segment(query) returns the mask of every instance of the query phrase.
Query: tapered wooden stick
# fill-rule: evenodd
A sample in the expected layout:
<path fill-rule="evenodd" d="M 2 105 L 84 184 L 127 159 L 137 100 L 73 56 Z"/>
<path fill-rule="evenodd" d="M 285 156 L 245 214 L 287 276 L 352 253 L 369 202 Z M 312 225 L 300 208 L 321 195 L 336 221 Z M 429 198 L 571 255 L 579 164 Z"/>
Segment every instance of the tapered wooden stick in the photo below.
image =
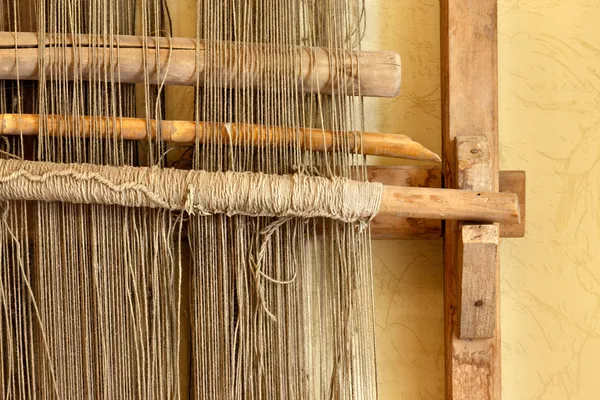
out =
<path fill-rule="evenodd" d="M 329 152 L 340 149 L 340 136 L 347 133 L 326 130 L 305 128 L 273 127 L 249 124 L 215 123 L 184 121 L 160 121 L 162 140 L 177 143 L 194 143 L 196 139 L 201 143 L 213 139 L 216 131 L 218 140 L 224 144 L 262 146 L 278 146 L 297 145 L 304 150 L 311 150 L 321 152 Z M 52 136 L 66 136 L 71 132 L 77 132 L 80 137 L 113 137 L 131 140 L 143 140 L 156 137 L 156 121 L 151 119 L 149 134 L 147 120 L 139 118 L 115 118 L 50 116 L 42 117 L 43 128 L 40 128 L 40 116 L 32 114 L 0 114 L 0 135 L 38 135 L 41 130 Z M 406 135 L 365 132 L 361 134 L 351 134 L 349 152 L 362 154 L 411 159 L 425 161 L 440 162 L 440 157 Z"/>
<path fill-rule="evenodd" d="M 230 88 L 281 89 L 291 89 L 311 93 L 359 95 L 379 97 L 395 97 L 399 93 L 401 78 L 401 63 L 399 55 L 394 52 L 356 52 L 315 47 L 225 42 L 209 42 L 183 38 L 161 38 L 130 36 L 72 35 L 60 35 L 29 33 L 0 32 L 0 80 L 40 80 L 39 62 L 45 63 L 47 79 L 89 80 L 190 86 L 207 84 Z M 213 77 L 206 83 L 205 77 Z"/>
<path fill-rule="evenodd" d="M 338 217 L 346 221 L 355 220 L 348 218 L 369 219 L 375 215 L 385 217 L 439 219 L 492 222 L 518 222 L 520 217 L 517 195 L 510 193 L 489 193 L 457 190 L 384 186 L 381 193 L 381 184 L 351 181 L 332 181 L 319 177 L 309 177 L 304 175 L 284 176 L 229 172 L 236 176 L 232 180 L 223 179 L 224 173 L 141 167 L 120 167 L 84 164 L 60 164 L 44 162 L 0 160 L 0 200 L 32 200 L 83 203 L 112 204 L 133 207 L 160 207 L 175 210 L 195 211 L 198 204 L 214 202 L 211 196 L 218 193 L 221 199 L 207 209 L 229 214 L 280 216 L 285 215 L 300 216 L 304 215 Z M 252 197 L 253 210 L 243 210 L 235 200 L 247 200 Z M 279 203 L 282 197 L 290 197 L 283 204 L 290 204 L 292 209 L 281 209 Z M 305 199 L 301 192 L 305 188 L 310 191 Z M 335 199 L 335 203 L 323 204 L 328 198 Z M 336 191 L 336 197 L 321 191 Z M 254 182 L 263 182 L 261 190 Z M 379 210 L 375 206 L 381 198 Z M 315 214 L 315 209 L 323 212 Z"/>

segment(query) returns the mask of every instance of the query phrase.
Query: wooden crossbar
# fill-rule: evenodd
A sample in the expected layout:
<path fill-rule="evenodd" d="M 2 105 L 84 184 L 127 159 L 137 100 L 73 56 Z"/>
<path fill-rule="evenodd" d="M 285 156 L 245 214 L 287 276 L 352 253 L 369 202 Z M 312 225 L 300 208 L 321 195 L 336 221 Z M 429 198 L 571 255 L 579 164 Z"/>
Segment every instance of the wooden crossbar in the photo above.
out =
<path fill-rule="evenodd" d="M 47 162 L 4 160 L 0 160 L 0 170 L 4 175 L 0 176 L 0 200 L 54 200 L 85 199 L 75 203 L 93 203 L 102 197 L 93 193 L 82 195 L 80 183 L 89 178 L 99 182 L 105 187 L 146 187 L 148 179 L 154 187 L 159 187 L 163 193 L 184 193 L 193 182 L 188 182 L 188 178 L 193 171 L 170 169 L 159 169 L 148 167 L 124 167 L 119 171 L 120 167 L 83 164 L 59 164 Z M 383 186 L 381 201 L 377 216 L 399 218 L 403 217 L 433 219 L 464 220 L 487 222 L 518 222 L 520 218 L 519 205 L 517 195 L 510 193 L 491 193 L 461 190 Z M 34 189 L 28 190 L 24 187 L 14 188 L 15 180 L 20 177 L 35 184 Z M 118 202 L 112 204 L 127 206 L 140 206 L 126 202 L 127 196 L 110 196 Z M 174 209 L 184 209 L 184 203 L 173 205 L 167 201 L 151 203 L 157 207 L 163 207 L 163 203 Z M 60 179 L 70 182 L 67 178 L 76 175 L 77 182 L 68 185 L 61 183 Z M 372 184 L 348 181 L 348 185 L 376 185 Z M 140 181 L 123 181 L 127 177 L 140 177 Z M 195 187 L 194 191 L 210 191 L 211 188 Z M 116 176 L 121 180 L 116 183 L 111 180 Z M 248 178 L 257 175 L 247 172 Z M 50 198 L 41 195 L 50 193 Z M 304 175 L 303 179 L 312 179 Z M 100 204 L 109 204 L 105 200 Z M 149 180 L 150 174 L 154 178 Z M 232 193 L 236 188 L 231 188 Z"/>
<path fill-rule="evenodd" d="M 401 79 L 401 58 L 396 52 L 354 52 L 317 47 L 291 46 L 229 42 L 210 42 L 186 38 L 161 38 L 134 36 L 70 35 L 57 35 L 20 32 L 0 32 L 0 80 L 40 80 L 39 61 L 45 62 L 47 80 L 56 77 L 83 80 L 110 81 L 125 83 L 144 83 L 187 86 L 204 85 L 206 76 L 219 77 L 211 80 L 210 84 L 228 88 L 281 89 L 292 89 L 304 92 L 328 94 L 334 93 L 379 97 L 395 97 L 399 94 Z"/>
<path fill-rule="evenodd" d="M 309 128 L 294 128 L 245 124 L 160 120 L 160 122 L 138 118 L 69 117 L 53 115 L 41 117 L 36 114 L 0 114 L 0 135 L 13 135 L 36 136 L 42 131 L 51 136 L 72 136 L 75 131 L 79 137 L 89 137 L 134 140 L 156 139 L 157 133 L 157 122 L 160 126 L 160 136 L 163 141 L 186 144 L 193 144 L 196 140 L 201 143 L 217 141 L 222 144 L 253 146 L 298 146 L 302 149 L 320 152 L 346 151 L 350 153 L 409 159 L 439 163 L 440 157 L 406 135 L 368 132 L 358 133 L 335 132 L 330 130 Z M 347 149 L 343 148 L 343 140 L 345 135 L 350 143 Z"/>

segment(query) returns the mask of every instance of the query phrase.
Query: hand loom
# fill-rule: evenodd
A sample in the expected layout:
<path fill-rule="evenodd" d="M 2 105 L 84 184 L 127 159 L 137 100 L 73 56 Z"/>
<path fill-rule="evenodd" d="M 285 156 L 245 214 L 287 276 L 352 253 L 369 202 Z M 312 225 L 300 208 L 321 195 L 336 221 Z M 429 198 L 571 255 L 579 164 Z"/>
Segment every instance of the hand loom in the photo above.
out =
<path fill-rule="evenodd" d="M 195 1 L 195 38 L 175 37 L 168 1 L 94 0 L 84 2 L 29 0 L 9 4 L 0 11 L 0 197 L 2 212 L 0 239 L 0 397 L 21 398 L 373 399 L 377 394 L 370 250 L 370 238 L 444 238 L 447 399 L 500 399 L 498 253 L 499 237 L 524 235 L 524 173 L 498 171 L 495 0 L 442 2 L 443 158 L 405 135 L 364 131 L 362 97 L 397 97 L 401 87 L 400 55 L 389 51 L 366 51 L 360 47 L 365 9 L 360 0 L 272 1 Z M 428 164 L 399 167 L 366 166 L 368 155 L 417 160 Z M 188 94 L 187 112 L 168 112 L 170 86 Z"/>

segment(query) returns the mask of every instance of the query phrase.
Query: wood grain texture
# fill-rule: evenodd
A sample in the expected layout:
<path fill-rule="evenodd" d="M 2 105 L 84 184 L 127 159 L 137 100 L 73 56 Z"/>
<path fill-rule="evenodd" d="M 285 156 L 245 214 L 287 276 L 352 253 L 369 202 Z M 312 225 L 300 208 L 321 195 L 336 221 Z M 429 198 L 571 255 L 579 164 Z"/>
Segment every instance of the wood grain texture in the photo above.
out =
<path fill-rule="evenodd" d="M 498 251 L 499 235 L 498 227 L 493 225 L 472 225 L 459 223 L 459 239 L 457 247 L 456 269 L 458 276 L 456 284 L 459 293 L 457 310 L 458 318 L 458 338 L 463 339 L 473 339 L 490 338 L 494 336 L 496 318 L 495 311 L 496 303 L 495 299 L 496 291 L 496 263 Z M 490 151 L 486 137 L 482 136 L 457 136 L 455 140 L 456 172 L 458 187 L 465 190 L 492 190 L 492 167 Z"/>
<path fill-rule="evenodd" d="M 419 239 L 434 240 L 442 237 L 442 222 L 438 220 L 376 216 L 371 222 L 371 237 L 375 240 L 396 240 Z M 371 166 L 367 168 L 369 181 L 383 183 L 384 185 L 440 188 L 442 179 L 440 167 L 416 166 Z M 521 237 L 525 230 L 524 224 L 525 196 L 525 171 L 500 171 L 500 185 L 502 192 L 517 193 L 519 200 L 519 206 L 521 213 L 521 222 L 517 224 L 500 223 L 500 237 Z"/>
<path fill-rule="evenodd" d="M 497 273 L 496 266 L 499 237 L 499 230 L 497 226 L 492 224 L 479 225 L 469 224 L 464 224 L 461 229 L 461 233 L 458 247 L 457 260 L 457 267 L 459 271 L 460 292 L 459 297 L 458 317 L 459 325 L 458 335 L 460 339 L 477 339 L 493 337 L 495 332 L 496 316 L 496 285 Z"/>
<path fill-rule="evenodd" d="M 487 222 L 518 222 L 520 214 L 517 195 L 510 193 L 489 192 L 451 189 L 422 188 L 408 187 L 384 186 L 381 204 L 377 215 L 383 218 L 419 218 Z"/>
<path fill-rule="evenodd" d="M 457 178 L 457 187 L 464 190 L 493 191 L 492 164 L 489 145 L 485 136 L 457 136 L 455 139 L 455 146 L 456 164 L 455 171 Z"/>
<path fill-rule="evenodd" d="M 500 192 L 505 192 L 516 193 L 519 199 L 519 205 L 521 216 L 520 223 L 516 224 L 510 223 L 504 223 L 500 224 L 500 237 L 515 238 L 521 238 L 525 236 L 526 228 L 526 176 L 525 171 L 501 171 L 500 173 L 499 188 Z"/>
<path fill-rule="evenodd" d="M 292 50 L 296 54 L 291 55 L 290 48 L 257 44 L 221 43 L 217 45 L 186 38 L 148 38 L 145 44 L 141 37 L 123 35 L 109 39 L 101 36 L 83 35 L 73 35 L 60 41 L 67 46 L 49 46 L 58 41 L 49 33 L 44 38 L 44 43 L 40 43 L 37 34 L 22 32 L 0 32 L 0 79 L 7 80 L 22 79 L 39 80 L 39 52 L 43 53 L 47 67 L 63 65 L 73 79 L 76 67 L 78 79 L 87 80 L 93 77 L 99 81 L 119 78 L 122 83 L 145 83 L 144 60 L 148 63 L 147 79 L 158 84 L 191 86 L 203 84 L 203 71 L 210 69 L 222 74 L 221 84 L 225 87 L 237 87 L 242 84 L 258 89 L 275 81 L 281 81 L 281 87 L 295 86 L 299 91 L 329 94 L 342 91 L 347 94 L 377 97 L 395 97 L 399 94 L 401 79 L 401 59 L 397 53 L 388 51 L 372 52 L 364 51 L 341 55 L 345 68 L 333 70 L 329 62 L 333 56 L 327 48 L 299 46 Z M 216 65 L 207 63 L 206 56 L 209 52 L 214 54 L 213 59 L 220 60 Z M 196 64 L 196 47 L 198 47 L 200 61 Z M 273 68 L 273 61 L 281 67 Z M 147 57 L 142 57 L 145 50 Z"/>
<path fill-rule="evenodd" d="M 352 153 L 418 160 L 438 163 L 442 160 L 436 154 L 406 135 L 372 132 L 353 133 L 311 128 L 297 128 L 231 123 L 213 123 L 178 120 L 161 120 L 158 127 L 156 119 L 148 121 L 143 118 L 108 118 L 84 116 L 74 118 L 58 115 L 47 115 L 42 121 L 39 114 L 0 114 L 0 135 L 13 135 L 34 136 L 39 135 L 41 122 L 46 134 L 52 136 L 73 136 L 76 131 L 79 137 L 117 138 L 131 140 L 146 140 L 155 139 L 158 133 L 163 141 L 181 144 L 208 143 L 209 141 L 236 146 L 280 146 L 298 146 L 302 149 L 323 152 L 339 151 L 340 142 L 344 136 L 348 136 L 350 144 L 348 151 Z"/>
<path fill-rule="evenodd" d="M 441 220 L 376 216 L 370 223 L 372 239 L 376 240 L 395 239 L 425 239 L 429 240 L 441 238 L 442 232 L 442 225 Z M 368 180 L 372 182 L 379 182 L 385 185 L 398 186 L 441 188 L 441 167 L 410 166 L 369 166 L 367 170 L 368 172 Z"/>
<path fill-rule="evenodd" d="M 446 187 L 458 188 L 455 164 L 454 140 L 458 136 L 482 135 L 486 137 L 490 148 L 492 189 L 498 191 L 498 125 L 497 66 L 497 0 L 466 1 L 441 0 L 442 123 L 443 167 Z M 497 319 L 494 338 L 468 341 L 458 339 L 456 310 L 458 305 L 456 266 L 457 249 L 460 231 L 458 223 L 446 223 L 444 237 L 444 290 L 446 399 L 501 399 L 500 342 L 500 323 Z M 499 316 L 499 301 L 497 297 L 497 316 Z M 496 289 L 496 297 L 501 292 Z M 500 285 L 497 279 L 496 288 Z"/>

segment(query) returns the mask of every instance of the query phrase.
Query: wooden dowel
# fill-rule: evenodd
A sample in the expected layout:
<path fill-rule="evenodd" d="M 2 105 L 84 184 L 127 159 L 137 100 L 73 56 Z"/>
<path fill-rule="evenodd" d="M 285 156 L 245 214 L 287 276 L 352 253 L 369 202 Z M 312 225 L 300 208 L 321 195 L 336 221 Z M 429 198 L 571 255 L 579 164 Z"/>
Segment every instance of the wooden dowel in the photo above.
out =
<path fill-rule="evenodd" d="M 118 81 L 122 83 L 143 83 L 192 86 L 198 84 L 203 86 L 205 76 L 217 76 L 213 83 L 227 88 L 248 88 L 277 90 L 281 88 L 289 88 L 309 93 L 339 93 L 378 97 L 394 97 L 398 95 L 401 81 L 401 58 L 396 52 L 336 51 L 321 47 L 289 46 L 228 42 L 213 43 L 185 38 L 160 38 L 132 36 L 72 35 L 57 35 L 20 32 L 0 32 L 0 80 L 36 80 L 40 78 L 39 61 L 44 60 L 47 78 L 107 81 Z"/>
<path fill-rule="evenodd" d="M 442 225 L 440 220 L 435 220 L 412 218 L 400 218 L 393 216 L 376 216 L 370 223 L 371 238 L 375 240 L 438 239 L 442 237 Z M 369 181 L 391 186 L 440 188 L 442 179 L 440 166 L 420 166 L 416 165 L 406 166 L 377 166 L 373 165 L 367 167 Z M 525 194 L 526 180 L 524 171 L 499 171 L 499 192 L 515 193 L 519 199 L 520 223 L 500 223 L 500 237 L 523 237 L 525 232 L 526 210 L 526 198 Z"/>
<path fill-rule="evenodd" d="M 0 160 L 0 200 L 56 200 L 80 203 L 95 203 L 139 207 L 149 203 L 152 207 L 164 207 L 174 210 L 188 210 L 194 199 L 203 197 L 197 193 L 212 193 L 215 188 L 194 186 L 199 181 L 194 179 L 202 172 L 171 169 L 159 169 L 144 167 L 119 167 L 98 165 L 62 164 L 28 161 Z M 446 189 L 383 186 L 383 194 L 377 216 L 385 218 L 413 218 L 459 220 L 485 222 L 518 222 L 520 216 L 517 195 L 510 193 L 491 193 Z M 350 193 L 362 193 L 366 195 L 376 195 L 376 191 L 371 190 L 364 185 L 377 185 L 368 183 L 348 181 L 344 194 L 338 201 L 350 208 L 356 199 Z M 226 193 L 235 193 L 239 188 L 239 182 L 232 182 L 237 186 L 221 190 Z M 320 210 L 347 209 L 337 206 L 319 205 Z M 272 192 L 264 193 L 258 191 L 251 196 L 273 196 Z M 362 214 L 364 204 L 372 204 L 371 199 L 361 198 L 365 203 L 359 207 Z M 246 173 L 245 178 L 252 179 L 259 174 Z M 274 179 L 295 181 L 279 175 Z M 312 179 L 323 181 L 325 179 L 316 177 Z M 265 204 L 260 199 L 255 204 Z M 225 206 L 219 205 L 220 212 Z M 372 216 L 363 214 L 365 218 Z M 252 186 L 246 190 L 252 191 Z"/>
<path fill-rule="evenodd" d="M 304 150 L 312 150 L 320 152 L 331 152 L 340 147 L 341 137 L 347 133 L 326 130 L 305 128 L 271 127 L 249 124 L 211 123 L 187 121 L 160 121 L 162 140 L 177 143 L 194 143 L 196 139 L 201 143 L 211 140 L 216 132 L 221 144 L 264 146 L 287 146 L 296 143 Z M 40 129 L 40 116 L 33 114 L 0 114 L 0 135 L 38 135 L 41 130 L 52 136 L 65 136 L 76 131 L 80 137 L 113 137 L 131 140 L 143 140 L 156 137 L 156 120 L 150 120 L 151 131 L 148 135 L 147 120 L 139 118 L 119 118 L 111 119 L 85 116 L 81 117 L 45 116 L 44 127 Z M 361 134 L 350 134 L 351 153 L 411 159 L 425 161 L 440 162 L 439 156 L 405 135 L 365 132 Z"/>
<path fill-rule="evenodd" d="M 451 189 L 442 189 L 384 186 L 383 196 L 380 209 L 377 215 L 378 218 L 414 218 L 456 220 L 479 222 L 493 222 L 518 223 L 520 219 L 520 213 L 517 195 L 512 193 L 486 192 L 481 192 Z"/>

